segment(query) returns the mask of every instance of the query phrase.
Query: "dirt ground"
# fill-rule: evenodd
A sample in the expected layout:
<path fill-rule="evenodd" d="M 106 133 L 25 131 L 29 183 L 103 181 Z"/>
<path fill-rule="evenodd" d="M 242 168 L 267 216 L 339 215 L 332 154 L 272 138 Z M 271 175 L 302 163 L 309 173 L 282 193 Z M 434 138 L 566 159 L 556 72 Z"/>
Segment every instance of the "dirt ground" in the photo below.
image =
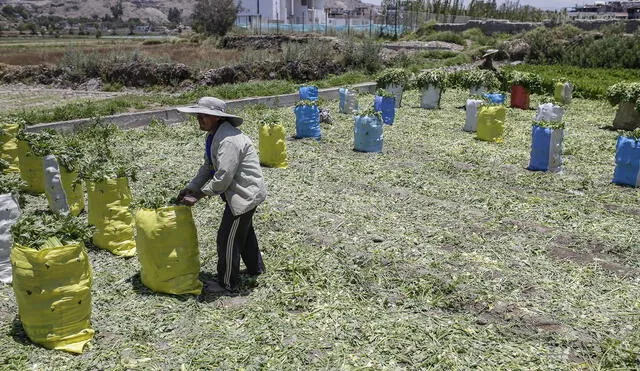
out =
<path fill-rule="evenodd" d="M 9 85 L 0 85 L 0 114 L 19 110 L 39 107 L 54 106 L 76 102 L 89 100 L 94 101 L 107 99 L 130 93 L 128 92 L 106 92 L 94 90 L 83 90 L 63 89 L 21 84 L 11 84 Z"/>

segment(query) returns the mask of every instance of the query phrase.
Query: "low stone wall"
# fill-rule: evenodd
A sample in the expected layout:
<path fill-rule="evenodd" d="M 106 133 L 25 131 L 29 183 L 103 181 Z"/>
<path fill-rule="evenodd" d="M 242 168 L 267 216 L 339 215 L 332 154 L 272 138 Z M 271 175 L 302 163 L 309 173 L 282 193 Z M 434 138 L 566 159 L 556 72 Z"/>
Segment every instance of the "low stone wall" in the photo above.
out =
<path fill-rule="evenodd" d="M 543 25 L 541 22 L 513 22 L 502 20 L 470 20 L 469 22 L 461 24 L 455 23 L 443 23 L 435 25 L 435 31 L 448 31 L 461 32 L 468 29 L 477 28 L 481 29 L 485 34 L 506 33 L 518 33 L 530 30 Z"/>
<path fill-rule="evenodd" d="M 188 119 L 188 115 L 183 113 L 178 112 L 175 108 L 166 108 L 157 110 L 128 113 L 102 117 L 101 120 L 106 123 L 112 123 L 123 129 L 129 129 L 143 127 L 147 126 L 152 120 L 159 120 L 167 124 L 179 123 Z M 232 111 L 250 105 L 265 105 L 272 108 L 277 107 L 290 106 L 294 106 L 299 99 L 298 93 L 293 93 L 273 96 L 244 98 L 226 101 L 227 108 Z M 80 119 L 67 121 L 38 124 L 27 127 L 27 131 L 37 132 L 47 129 L 51 129 L 62 132 L 70 132 L 82 126 L 87 125 L 93 122 L 93 118 Z M 319 89 L 319 96 L 325 99 L 337 99 L 339 95 L 339 88 L 327 88 L 325 89 Z M 356 84 L 352 87 L 362 93 L 374 93 L 376 89 L 376 83 L 372 82 Z"/>
<path fill-rule="evenodd" d="M 552 24 L 543 22 L 512 22 L 504 20 L 471 20 L 466 23 L 440 23 L 435 25 L 435 31 L 448 31 L 461 32 L 473 28 L 479 28 L 486 34 L 505 33 L 509 33 L 513 34 L 528 31 L 541 26 L 552 26 Z M 614 24 L 620 22 L 626 22 L 626 33 L 633 33 L 640 28 L 640 20 L 576 20 L 569 23 L 581 29 L 588 31 L 597 30 L 604 26 Z"/>

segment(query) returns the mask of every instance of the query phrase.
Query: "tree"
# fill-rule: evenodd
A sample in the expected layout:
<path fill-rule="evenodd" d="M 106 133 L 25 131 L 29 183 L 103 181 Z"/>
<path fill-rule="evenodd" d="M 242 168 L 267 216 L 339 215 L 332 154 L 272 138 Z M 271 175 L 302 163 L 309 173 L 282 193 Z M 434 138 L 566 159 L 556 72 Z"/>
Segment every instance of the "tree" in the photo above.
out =
<path fill-rule="evenodd" d="M 224 36 L 232 27 L 236 20 L 237 15 L 241 8 L 240 4 L 235 5 L 234 0 L 197 0 L 193 13 L 193 24 L 196 31 L 209 35 L 213 35 Z"/>
<path fill-rule="evenodd" d="M 170 8 L 168 14 L 168 21 L 175 25 L 177 25 L 181 23 L 181 18 L 182 10 L 181 10 L 177 8 Z"/>
<path fill-rule="evenodd" d="M 123 9 L 122 0 L 118 0 L 116 4 L 115 5 L 110 7 L 111 13 L 112 11 L 113 17 L 114 19 L 119 20 L 120 18 L 123 14 Z"/>

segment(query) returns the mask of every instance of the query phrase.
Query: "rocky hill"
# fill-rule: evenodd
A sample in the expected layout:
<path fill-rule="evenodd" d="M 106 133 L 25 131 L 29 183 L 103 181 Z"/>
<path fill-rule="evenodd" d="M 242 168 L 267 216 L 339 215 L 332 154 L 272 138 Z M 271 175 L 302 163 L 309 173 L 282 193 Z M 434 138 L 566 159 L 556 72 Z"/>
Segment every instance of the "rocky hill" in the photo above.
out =
<path fill-rule="evenodd" d="M 112 16 L 111 8 L 118 2 L 115 0 L 0 0 L 0 5 L 10 5 L 14 6 L 21 5 L 34 15 L 51 15 L 69 18 L 76 18 L 85 17 L 90 18 L 96 16 L 100 18 L 106 15 Z M 123 20 L 127 20 L 131 18 L 137 18 L 157 23 L 165 22 L 170 8 L 177 8 L 181 10 L 183 19 L 191 15 L 196 0 L 123 0 Z"/>

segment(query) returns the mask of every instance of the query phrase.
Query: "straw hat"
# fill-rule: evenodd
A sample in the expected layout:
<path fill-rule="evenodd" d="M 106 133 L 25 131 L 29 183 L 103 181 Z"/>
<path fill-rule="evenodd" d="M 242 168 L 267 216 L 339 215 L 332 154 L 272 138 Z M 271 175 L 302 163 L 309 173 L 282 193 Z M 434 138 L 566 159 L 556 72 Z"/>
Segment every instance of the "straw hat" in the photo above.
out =
<path fill-rule="evenodd" d="M 191 114 L 203 114 L 225 118 L 228 121 L 234 126 L 239 126 L 243 123 L 243 119 L 240 117 L 226 113 L 226 105 L 223 100 L 213 97 L 203 97 L 198 100 L 196 105 L 176 108 L 180 112 Z"/>

